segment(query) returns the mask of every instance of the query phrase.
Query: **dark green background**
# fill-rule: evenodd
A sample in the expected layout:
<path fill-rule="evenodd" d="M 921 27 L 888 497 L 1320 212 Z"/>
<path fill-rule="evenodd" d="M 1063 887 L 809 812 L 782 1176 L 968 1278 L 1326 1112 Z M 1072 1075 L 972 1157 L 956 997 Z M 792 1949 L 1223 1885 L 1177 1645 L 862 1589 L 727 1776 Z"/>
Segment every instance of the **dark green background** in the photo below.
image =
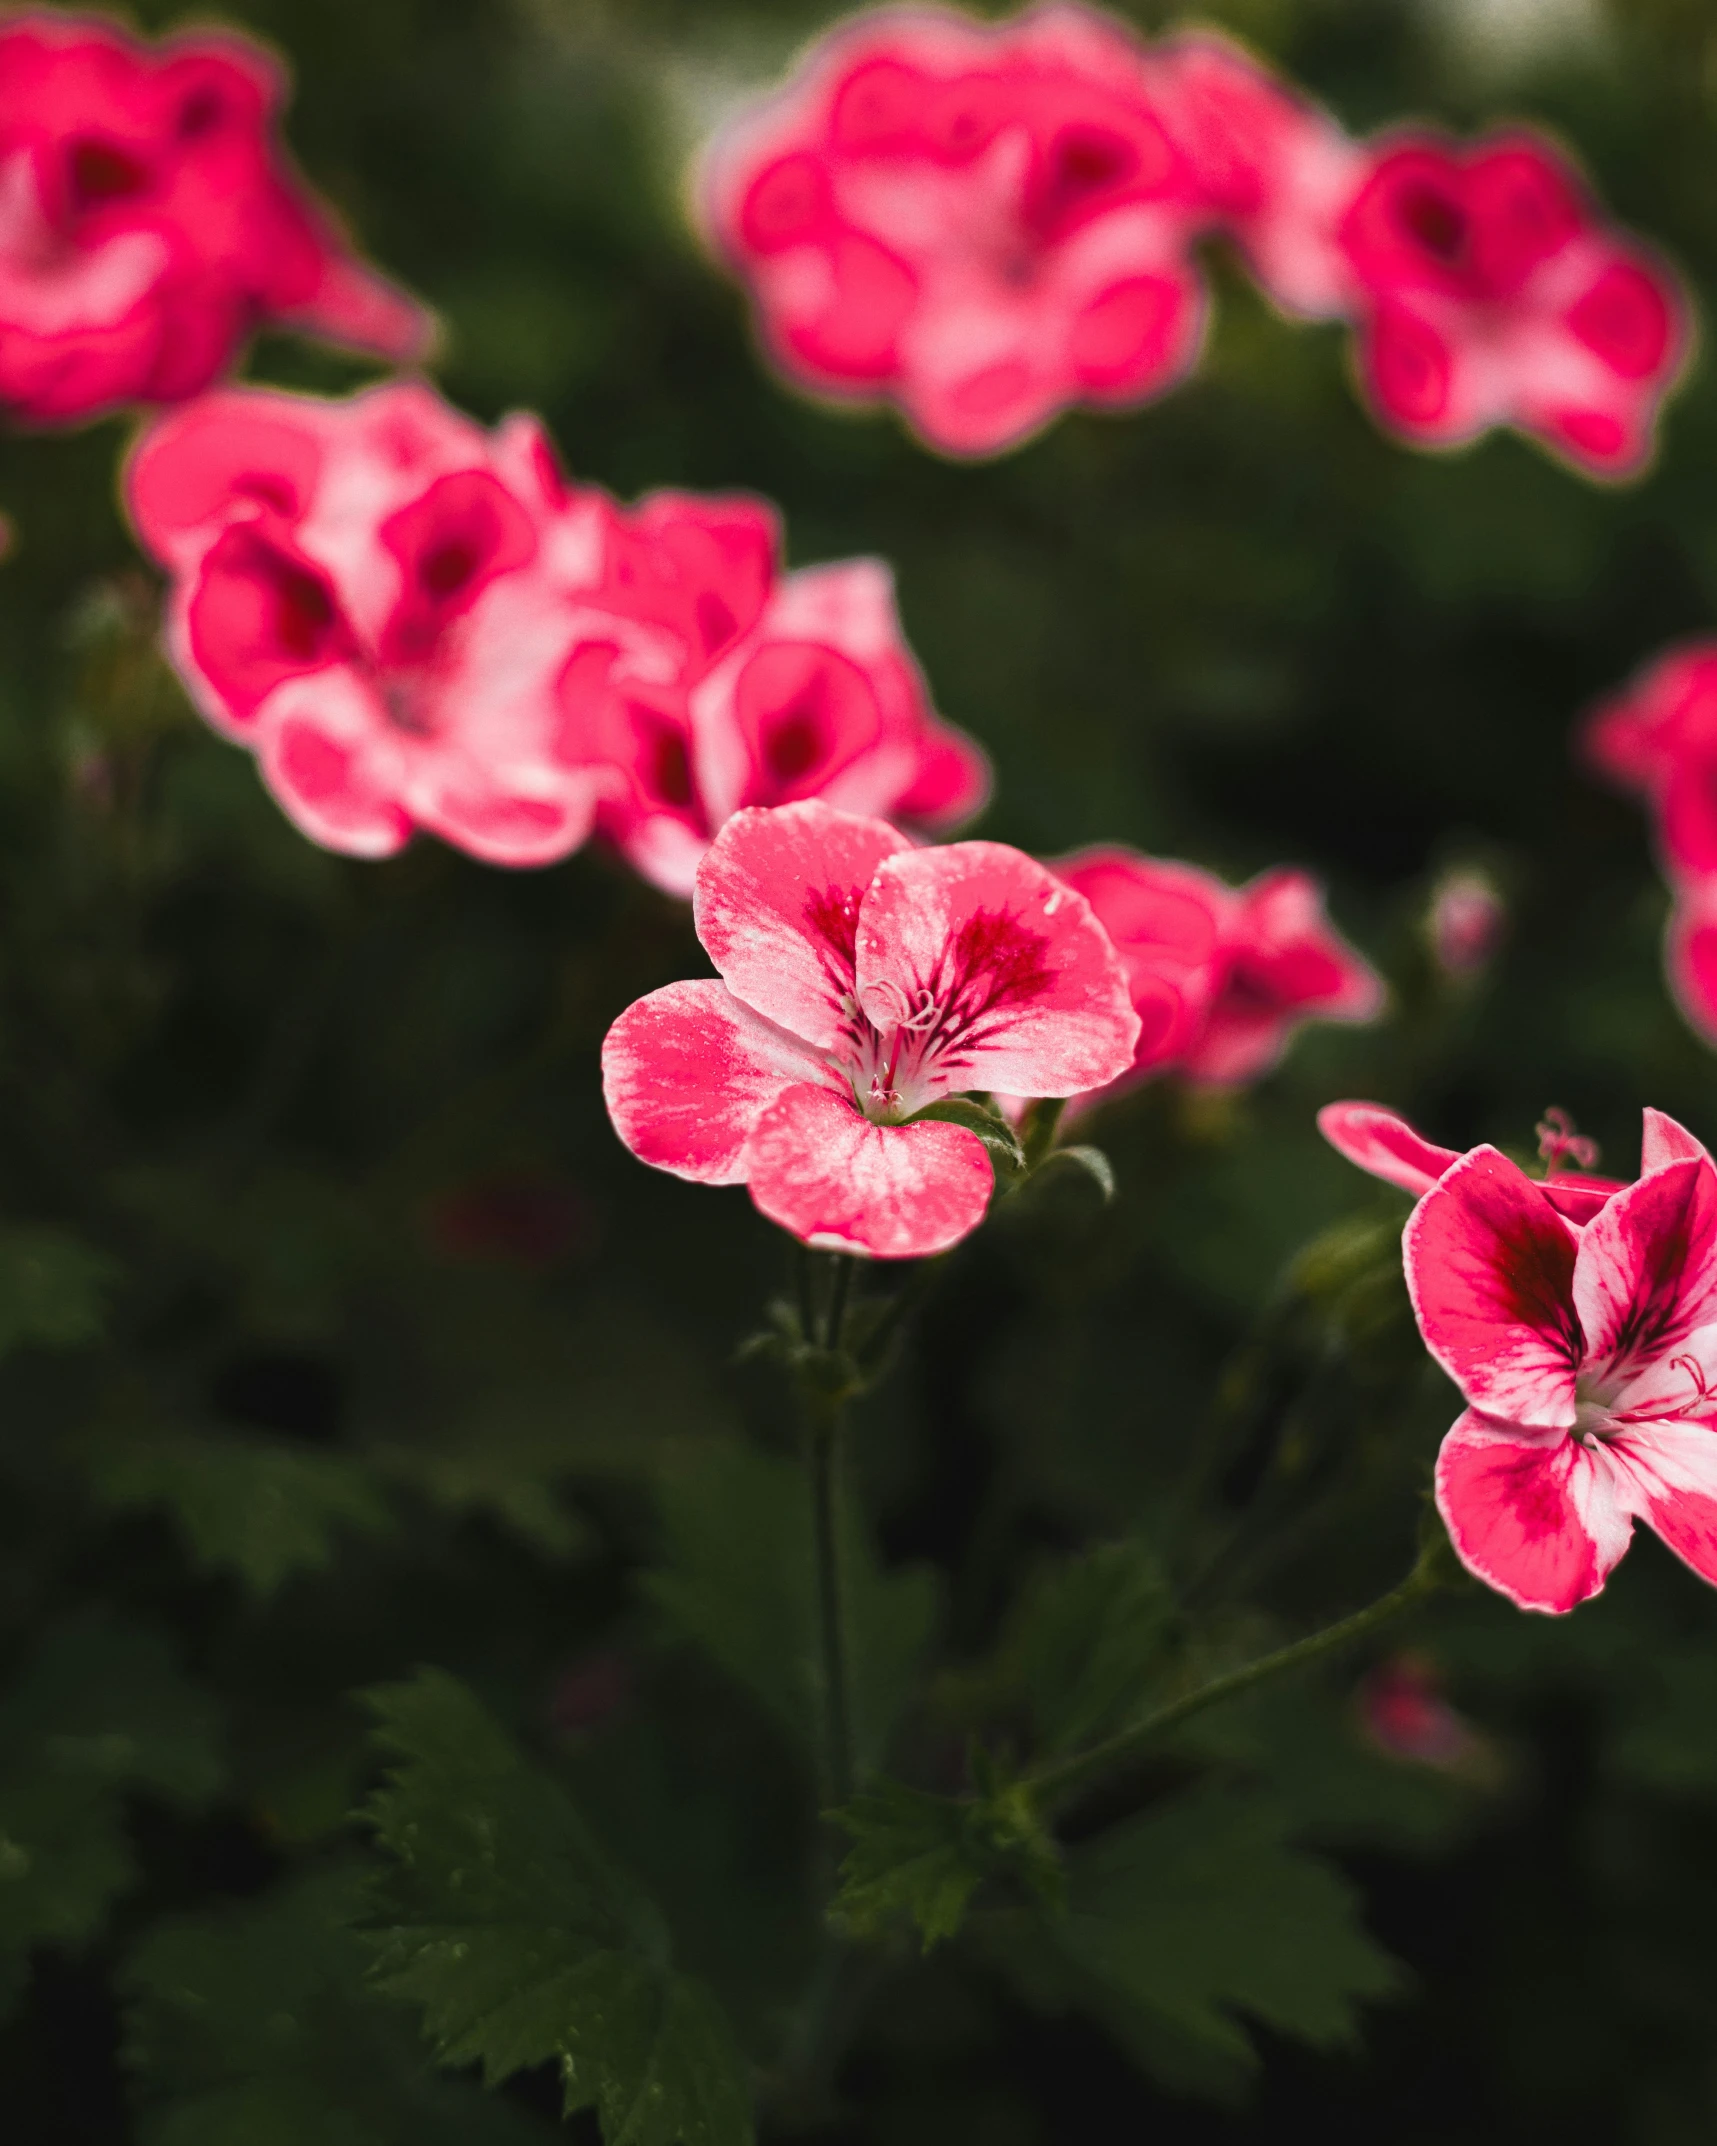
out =
<path fill-rule="evenodd" d="M 677 206 L 688 107 L 728 80 L 766 74 L 829 9 L 690 0 L 262 0 L 230 12 L 292 58 L 294 147 L 375 255 L 445 315 L 444 392 L 480 417 L 538 408 L 576 475 L 615 487 L 750 487 L 782 504 L 792 563 L 881 552 L 941 709 L 985 741 L 999 776 L 984 832 L 1045 853 L 1112 838 L 1242 875 L 1287 860 L 1325 874 L 1340 924 L 1393 978 L 1397 1015 L 1376 1032 L 1311 1034 L 1279 1076 L 1229 1104 L 1152 1091 L 1104 1124 L 1124 1199 L 1102 1220 L 1076 1202 L 972 1249 L 861 1426 L 859 1470 L 888 1553 L 945 1565 L 949 1661 L 979 1651 L 1020 1574 L 1048 1548 L 1158 1525 L 1189 1457 L 1212 1447 L 1214 1488 L 1169 1554 L 1191 1569 L 1265 1485 L 1260 1562 L 1221 1568 L 1211 1587 L 1295 1625 L 1359 1601 L 1405 1565 L 1427 1460 L 1453 1407 L 1392 1326 L 1382 1369 L 1270 1326 L 1239 1402 L 1212 1397 L 1295 1248 L 1342 1214 L 1403 1212 L 1320 1147 L 1311 1113 L 1340 1093 L 1392 1099 L 1438 1140 L 1523 1146 L 1554 1101 L 1631 1170 L 1645 1101 L 1717 1137 L 1715 1068 L 1666 1000 L 1657 953 L 1665 908 L 1638 811 L 1589 784 L 1569 752 L 1579 712 L 1668 639 L 1709 626 L 1717 564 L 1717 373 L 1698 367 L 1670 411 L 1657 472 L 1628 490 L 1595 489 L 1511 438 L 1445 460 L 1392 445 L 1357 406 L 1338 331 L 1284 325 L 1215 257 L 1216 329 L 1197 380 L 1161 405 L 1121 419 L 1074 418 L 995 465 L 943 465 L 884 417 L 827 415 L 777 387 L 756 360 L 740 297 L 699 258 Z M 596 1057 L 605 1024 L 641 990 L 704 967 L 683 913 L 598 855 L 511 877 L 425 844 L 379 867 L 317 855 L 148 666 L 153 597 L 113 504 L 121 425 L 0 443 L 0 497 L 21 535 L 0 576 L 0 1195 L 8 1222 L 67 1231 L 113 1264 L 103 1346 L 20 1350 L 0 1372 L 0 1653 L 11 1663 L 92 1603 L 160 1626 L 219 1704 L 231 1782 L 201 1818 L 138 1806 L 139 1881 L 93 1944 L 43 1956 L 32 1995 L 0 2036 L 7 2137 L 55 2146 L 130 2138 L 112 1978 L 156 1916 L 257 1896 L 341 1853 L 341 1815 L 363 1785 L 362 1720 L 342 1695 L 428 1660 L 454 1668 L 545 1749 L 581 1690 L 627 1684 L 616 1737 L 673 1717 L 654 1823 L 713 1971 L 767 1936 L 768 1909 L 733 1846 L 784 1794 L 764 1736 L 712 1677 L 653 1645 L 634 1579 L 654 1540 L 650 1480 L 713 1432 L 781 1418 L 767 1373 L 731 1365 L 783 1260 L 742 1193 L 690 1189 L 631 1163 L 603 1118 Z M 1327 1828 L 1417 1985 L 1347 2058 L 1270 2047 L 1251 2109 L 1216 2113 L 1145 2082 L 1092 2026 L 1034 2019 L 981 1975 L 940 1956 L 879 2003 L 843 2077 L 848 2140 L 1261 2139 L 1312 2122 L 1331 2140 L 1691 2143 L 1717 2126 L 1717 1604 L 1644 1538 L 1604 1600 L 1556 1625 L 1467 1597 L 1424 1626 L 1458 1701 L 1505 1753 L 1504 1783 L 1419 1828 L 1382 1816 Z M 1252 35 L 1357 131 L 1415 112 L 1463 127 L 1531 115 L 1575 145 L 1618 215 L 1674 252 L 1703 300 L 1717 271 L 1717 19 L 1703 0 L 1617 0 L 1605 47 L 1499 82 L 1400 0 L 1239 0 L 1210 14 Z M 160 1511 L 129 1509 L 114 1445 L 178 1437 L 322 1464 L 356 1526 L 309 1524 L 327 1558 L 261 1595 Z M 1494 870 L 1512 905 L 1507 950 L 1474 992 L 1438 988 L 1417 935 L 1431 875 L 1464 858 Z M 563 1240 L 547 1264 L 448 1251 L 446 1201 L 500 1180 Z M 343 388 L 357 369 L 271 341 L 257 377 Z M 702 1814 L 706 1752 L 729 1767 L 738 1835 Z M 389 1531 L 362 1524 L 386 1468 L 402 1481 Z M 571 1751 L 601 1802 L 602 1734 Z"/>

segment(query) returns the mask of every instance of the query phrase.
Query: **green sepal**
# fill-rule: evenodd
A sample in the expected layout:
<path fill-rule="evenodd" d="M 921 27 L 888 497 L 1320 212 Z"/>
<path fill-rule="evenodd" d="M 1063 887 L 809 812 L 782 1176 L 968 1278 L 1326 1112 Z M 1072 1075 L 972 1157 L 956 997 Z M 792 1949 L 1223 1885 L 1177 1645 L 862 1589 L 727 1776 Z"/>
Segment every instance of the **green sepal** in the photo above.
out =
<path fill-rule="evenodd" d="M 954 1124 L 972 1132 L 983 1142 L 992 1162 L 998 1181 L 1011 1181 L 1024 1175 L 1027 1167 L 1025 1151 L 1013 1129 L 1003 1117 L 971 1097 L 951 1095 L 915 1113 L 908 1123 L 931 1121 Z"/>

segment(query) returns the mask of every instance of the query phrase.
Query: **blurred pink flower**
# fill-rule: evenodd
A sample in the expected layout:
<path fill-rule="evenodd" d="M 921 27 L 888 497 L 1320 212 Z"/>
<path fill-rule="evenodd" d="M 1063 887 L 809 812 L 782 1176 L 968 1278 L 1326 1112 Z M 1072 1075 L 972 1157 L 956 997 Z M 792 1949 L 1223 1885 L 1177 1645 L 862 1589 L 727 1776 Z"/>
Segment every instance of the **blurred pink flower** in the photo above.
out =
<path fill-rule="evenodd" d="M 1280 867 L 1235 890 L 1199 868 L 1116 847 L 1095 847 L 1050 864 L 1058 878 L 1084 895 L 1120 952 L 1141 1024 L 1133 1068 L 1109 1092 L 1123 1092 L 1152 1071 L 1173 1069 L 1198 1085 L 1235 1086 L 1258 1078 L 1278 1063 L 1297 1027 L 1309 1019 L 1366 1023 L 1381 1013 L 1385 991 L 1375 972 L 1327 921 L 1318 884 L 1302 872 Z"/>
<path fill-rule="evenodd" d="M 672 635 L 679 653 L 665 676 L 645 677 L 593 644 L 580 650 L 561 681 L 563 754 L 613 764 L 625 778 L 603 803 L 599 824 L 642 874 L 673 894 L 689 894 L 712 835 L 736 810 L 818 796 L 841 808 L 941 832 L 973 815 L 989 794 L 988 764 L 976 744 L 935 716 L 924 681 L 900 632 L 889 568 L 877 560 L 850 560 L 777 578 L 778 522 L 773 510 L 756 501 L 658 494 L 631 510 L 609 509 L 602 602 Z"/>
<path fill-rule="evenodd" d="M 1339 231 L 1352 279 L 1361 385 L 1382 421 L 1414 444 L 1449 448 L 1471 441 L 1493 426 L 1509 425 L 1542 441 L 1587 474 L 1618 479 L 1635 475 L 1651 458 L 1658 407 L 1683 366 L 1692 339 L 1689 310 L 1677 278 L 1656 255 L 1606 223 L 1568 159 L 1541 137 L 1512 130 L 1465 148 L 1427 130 L 1407 129 L 1380 138 Z"/>
<path fill-rule="evenodd" d="M 298 827 L 323 846 L 367 857 L 391 854 L 420 826 L 494 864 L 535 865 L 566 855 L 589 831 L 601 786 L 591 771 L 555 757 L 556 685 L 581 637 L 628 631 L 592 605 L 602 561 L 598 504 L 567 498 L 535 419 L 513 416 L 490 435 L 419 384 L 401 382 L 336 402 L 248 388 L 215 392 L 158 421 L 141 439 L 127 470 L 127 501 L 142 541 L 173 574 L 166 628 L 169 656 L 211 724 L 255 752 L 265 781 Z"/>
<path fill-rule="evenodd" d="M 291 169 L 276 134 L 286 84 L 273 59 L 237 33 L 195 31 L 148 46 L 107 20 L 42 10 L 10 15 L 0 24 L 0 406 L 35 425 L 73 422 L 127 403 L 176 401 L 200 391 L 230 366 L 246 337 L 262 323 L 279 324 L 398 360 L 423 354 L 433 323 L 421 307 L 363 265 Z"/>
<path fill-rule="evenodd" d="M 1416 1206 L 1402 1239 L 1408 1290 L 1426 1347 L 1460 1390 L 1467 1408 L 1444 1439 L 1435 1471 L 1436 1502 L 1457 1553 L 1471 1571 L 1522 1608 L 1561 1614 L 1597 1592 L 1626 1549 L 1635 1520 L 1642 1520 L 1702 1578 L 1717 1577 L 1717 1267 L 1717 1172 L 1704 1148 L 1672 1121 L 1648 1112 L 1641 1178 L 1617 1192 L 1580 1228 L 1555 1211 L 1535 1182 L 1493 1147 L 1478 1147 L 1456 1161 Z"/>
<path fill-rule="evenodd" d="M 1325 1105 L 1317 1114 L 1318 1129 L 1339 1154 L 1367 1173 L 1420 1197 L 1430 1191 L 1464 1154 L 1429 1142 L 1396 1112 L 1375 1103 L 1346 1100 Z M 1551 1208 L 1577 1227 L 1590 1220 L 1626 1182 L 1590 1174 L 1599 1157 L 1597 1144 L 1575 1133 L 1566 1112 L 1552 1107 L 1538 1128 L 1539 1152 L 1548 1167 L 1544 1178 L 1529 1180 Z M 1680 1129 L 1650 1109 L 1645 1114 L 1647 1152 L 1662 1159 Z M 1562 1167 L 1568 1155 L 1579 1165 L 1573 1171 Z"/>
<path fill-rule="evenodd" d="M 1168 39 L 1152 53 L 1153 78 L 1167 126 L 1191 168 L 1195 192 L 1210 221 L 1232 238 L 1263 291 L 1283 312 L 1303 318 L 1330 318 L 1346 311 L 1350 270 L 1337 238 L 1341 219 L 1365 170 L 1365 154 L 1326 112 L 1280 80 L 1236 41 L 1202 28 Z"/>
<path fill-rule="evenodd" d="M 813 802 L 741 810 L 720 829 L 698 872 L 693 917 L 721 980 L 676 982 L 633 1004 L 610 1029 L 602 1054 L 606 1103 L 619 1136 L 639 1159 L 701 1184 L 745 1184 L 762 1213 L 811 1246 L 890 1258 L 929 1255 L 957 1242 L 983 1220 L 994 1180 L 983 1142 L 964 1126 L 916 1117 L 930 1104 L 971 1089 L 1066 1097 L 1111 1080 L 1129 1063 L 1138 1032 L 1117 954 L 1084 900 L 1019 851 L 984 841 L 915 850 L 889 825 Z"/>
<path fill-rule="evenodd" d="M 1457 1776 L 1486 1775 L 1495 1771 L 1495 1756 L 1485 1738 L 1447 1702 L 1442 1678 L 1434 1662 L 1418 1652 L 1402 1652 L 1378 1664 L 1362 1680 L 1355 1695 L 1360 1726 L 1368 1741 L 1388 1756 Z"/>
<path fill-rule="evenodd" d="M 1507 910 L 1496 884 L 1487 873 L 1471 866 L 1446 871 L 1434 886 L 1424 927 L 1434 961 L 1444 975 L 1459 982 L 1479 976 L 1494 958 L 1507 927 Z"/>
<path fill-rule="evenodd" d="M 1202 335 L 1206 299 L 1186 249 L 1205 213 L 1191 164 L 1171 136 L 1141 41 L 1124 26 L 1071 0 L 1055 0 L 994 27 L 936 8 L 880 8 L 822 38 L 782 91 L 726 129 L 709 151 L 698 179 L 698 207 L 713 244 L 751 291 L 770 356 L 803 386 L 836 398 L 892 398 L 928 444 L 950 454 L 987 455 L 1018 444 L 1070 403 L 1133 406 L 1165 390 L 1192 366 Z"/>

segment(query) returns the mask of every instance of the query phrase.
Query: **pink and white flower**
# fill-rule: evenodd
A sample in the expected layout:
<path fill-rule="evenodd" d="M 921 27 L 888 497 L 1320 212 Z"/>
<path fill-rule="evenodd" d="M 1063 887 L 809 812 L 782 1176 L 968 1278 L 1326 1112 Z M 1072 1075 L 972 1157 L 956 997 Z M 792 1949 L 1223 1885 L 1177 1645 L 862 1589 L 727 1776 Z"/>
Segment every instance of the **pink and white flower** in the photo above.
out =
<path fill-rule="evenodd" d="M 940 720 L 899 625 L 890 570 L 880 561 L 860 558 L 777 577 L 778 523 L 773 510 L 757 501 L 658 494 L 630 510 L 608 509 L 603 603 L 671 636 L 681 653 L 666 675 L 641 675 L 616 646 L 610 660 L 594 642 L 583 646 L 562 678 L 563 754 L 609 764 L 623 776 L 601 805 L 600 827 L 643 875 L 673 894 L 688 895 L 714 832 L 738 809 L 819 797 L 838 807 L 940 834 L 974 815 L 989 794 L 989 764 L 973 741 Z"/>
<path fill-rule="evenodd" d="M 1348 264 L 1338 240 L 1339 225 L 1365 169 L 1365 153 L 1324 110 L 1284 83 L 1236 41 L 1202 28 L 1175 36 L 1154 49 L 1151 62 L 1167 124 L 1192 169 L 1196 191 L 1209 219 L 1232 239 L 1261 288 L 1281 311 L 1304 320 L 1337 317 L 1346 311 L 1350 282 Z"/>
<path fill-rule="evenodd" d="M 173 574 L 165 634 L 174 665 L 210 724 L 255 753 L 265 781 L 295 824 L 323 846 L 370 858 L 394 853 L 420 826 L 490 862 L 526 866 L 565 856 L 588 833 L 602 787 L 593 773 L 555 757 L 558 682 L 582 637 L 649 639 L 594 606 L 603 555 L 596 503 L 568 500 L 536 421 L 514 416 L 490 435 L 420 385 L 402 382 L 336 402 L 248 388 L 211 393 L 146 432 L 127 469 L 127 500 L 141 540 Z M 674 652 L 664 644 L 654 654 L 666 674 Z"/>
<path fill-rule="evenodd" d="M 926 1106 L 971 1090 L 1064 1097 L 1107 1083 L 1129 1064 L 1139 1030 L 1117 954 L 1084 900 L 1019 851 L 983 841 L 916 850 L 893 827 L 812 801 L 738 811 L 718 832 L 697 874 L 693 918 L 720 980 L 676 982 L 633 1004 L 611 1028 L 603 1049 L 604 1094 L 618 1135 L 639 1159 L 700 1184 L 746 1184 L 757 1207 L 807 1245 L 888 1258 L 924 1256 L 953 1245 L 983 1220 L 994 1180 L 983 1142 L 964 1126 L 920 1117 Z"/>
<path fill-rule="evenodd" d="M 1479 1147 L 1458 1158 L 1422 1198 L 1405 1227 L 1404 1254 L 1409 1293 L 1426 1347 L 1462 1392 L 1467 1408 L 1445 1437 L 1435 1471 L 1436 1502 L 1457 1553 L 1472 1572 L 1522 1608 L 1561 1614 L 1600 1590 L 1641 1520 L 1701 1577 L 1717 1580 L 1717 1290 L 1717 1172 L 1704 1148 L 1672 1121 L 1648 1111 L 1641 1177 L 1613 1194 L 1582 1226 L 1556 1211 L 1539 1185 L 1493 1147 Z"/>
<path fill-rule="evenodd" d="M 424 354 L 433 323 L 422 308 L 361 263 L 291 169 L 277 136 L 286 84 L 275 61 L 244 37 L 219 31 L 174 35 L 151 47 L 99 17 L 29 10 L 0 22 L 0 405 L 31 424 L 71 423 L 127 403 L 176 401 L 199 391 L 229 367 L 247 336 L 267 321 L 399 360 Z"/>
<path fill-rule="evenodd" d="M 1366 1023 L 1379 1015 L 1386 995 L 1376 972 L 1329 924 L 1317 882 L 1295 870 L 1280 867 L 1235 890 L 1198 867 L 1102 845 L 1052 863 L 1051 870 L 1086 898 L 1121 953 L 1141 1025 L 1135 1064 L 1115 1087 L 1121 1093 L 1151 1072 L 1172 1069 L 1201 1086 L 1234 1086 L 1259 1078 L 1279 1061 L 1298 1026 L 1310 1019 Z"/>
<path fill-rule="evenodd" d="M 1425 920 L 1425 934 L 1434 962 L 1443 975 L 1459 984 L 1473 981 L 1490 966 L 1506 933 L 1509 915 L 1500 890 L 1488 872 L 1472 866 L 1454 868 L 1441 875 L 1434 887 Z"/>
<path fill-rule="evenodd" d="M 1497 1775 L 1497 1756 L 1487 1740 L 1448 1702 L 1442 1677 L 1433 1661 L 1419 1652 L 1401 1652 L 1379 1663 L 1363 1678 L 1356 1695 L 1358 1719 L 1365 1739 L 1387 1756 L 1476 1782 Z"/>
<path fill-rule="evenodd" d="M 1398 1113 L 1377 1103 L 1343 1100 L 1324 1106 L 1317 1114 L 1318 1129 L 1338 1153 L 1364 1171 L 1419 1198 L 1429 1192 L 1468 1151 L 1453 1150 L 1429 1141 Z M 1599 1153 L 1595 1143 L 1575 1133 L 1566 1113 L 1553 1107 L 1537 1129 L 1540 1157 L 1548 1166 L 1544 1178 L 1528 1180 L 1551 1208 L 1576 1227 L 1588 1221 L 1625 1185 L 1623 1180 L 1592 1174 Z M 1662 1158 L 1675 1132 L 1672 1122 L 1648 1109 L 1646 1123 L 1649 1151 Z"/>
<path fill-rule="evenodd" d="M 1415 445 L 1454 448 L 1501 424 L 1528 433 L 1589 475 L 1621 479 L 1637 474 L 1651 458 L 1658 408 L 1683 368 L 1691 343 L 1691 315 L 1677 278 L 1655 254 L 1606 223 L 1568 159 L 1539 136 L 1512 130 L 1464 148 L 1432 132 L 1408 128 L 1380 139 L 1339 228 L 1358 325 L 1358 369 L 1364 391 L 1382 422 Z"/>
<path fill-rule="evenodd" d="M 983 456 L 1018 444 L 1070 403 L 1130 407 L 1160 393 L 1190 369 L 1201 342 L 1206 300 L 1186 247 L 1205 213 L 1189 162 L 1172 137 L 1141 43 L 1123 26 L 1073 0 L 1054 0 L 995 27 L 932 6 L 874 9 L 824 37 L 779 94 L 723 132 L 704 159 L 696 202 L 711 243 L 751 291 L 770 357 L 803 386 L 831 397 L 894 400 L 926 443 L 950 454 Z"/>

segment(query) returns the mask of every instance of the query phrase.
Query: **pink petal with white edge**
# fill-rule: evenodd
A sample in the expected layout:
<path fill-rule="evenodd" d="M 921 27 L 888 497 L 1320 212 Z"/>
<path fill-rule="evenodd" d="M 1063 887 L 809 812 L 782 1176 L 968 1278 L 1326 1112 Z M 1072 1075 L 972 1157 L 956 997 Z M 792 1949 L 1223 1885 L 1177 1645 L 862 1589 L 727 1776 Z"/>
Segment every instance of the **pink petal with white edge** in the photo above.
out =
<path fill-rule="evenodd" d="M 884 1127 L 866 1119 L 850 1101 L 822 1087 L 797 1086 L 788 1089 L 762 1114 L 745 1154 L 745 1169 L 752 1197 L 761 1212 L 809 1245 L 884 1258 L 926 1257 L 954 1245 L 983 1222 L 995 1180 L 979 1138 L 963 1128 L 934 1121 Z"/>
<path fill-rule="evenodd" d="M 1608 1450 L 1619 1470 L 1625 1470 L 1622 1493 L 1630 1506 L 1682 1561 L 1705 1580 L 1717 1585 L 1717 1430 L 1710 1422 L 1691 1421 L 1645 1425 L 1621 1433 Z"/>
<path fill-rule="evenodd" d="M 820 1048 L 834 1048 L 847 1028 L 841 1002 L 853 992 L 855 934 L 861 901 L 883 860 L 910 845 L 887 823 L 845 815 L 813 799 L 776 809 L 751 808 L 738 813 L 721 828 L 698 871 L 693 900 L 694 923 L 700 940 L 734 993 L 755 1010 Z"/>
<path fill-rule="evenodd" d="M 1494 1148 L 1480 1146 L 1458 1160 L 1423 1199 L 1407 1223 L 1403 1241 L 1408 1288 L 1425 1344 L 1475 1409 L 1520 1426 L 1571 1428 L 1575 1412 L 1575 1369 L 1582 1345 L 1571 1302 L 1578 1238 L 1542 1197 L 1540 1188 Z"/>
<path fill-rule="evenodd" d="M 1668 1114 L 1647 1106 L 1643 1112 L 1641 1176 L 1672 1162 L 1690 1160 L 1710 1160 L 1707 1148 Z"/>
<path fill-rule="evenodd" d="M 1083 896 L 1020 851 L 986 841 L 895 855 L 879 869 L 861 908 L 857 941 L 858 999 L 868 1013 L 876 1006 L 936 1009 L 924 1030 L 925 1053 L 942 1091 L 976 1088 L 1028 1096 L 1070 1096 L 1101 1086 L 1130 1068 L 1140 1028 L 1119 954 Z"/>
<path fill-rule="evenodd" d="M 1416 1132 L 1406 1120 L 1384 1106 L 1358 1101 L 1342 1101 L 1329 1104 L 1318 1112 L 1316 1122 L 1324 1137 L 1343 1157 L 1370 1174 L 1417 1196 L 1427 1193 L 1460 1157 L 1459 1152 L 1435 1145 Z"/>
<path fill-rule="evenodd" d="M 1469 1411 L 1457 1421 L 1443 1441 L 1435 1471 L 1435 1500 L 1457 1554 L 1472 1573 L 1523 1609 L 1561 1615 L 1597 1593 L 1627 1547 L 1632 1523 L 1602 1449 L 1587 1448 L 1561 1432 L 1533 1432 Z"/>
<path fill-rule="evenodd" d="M 1616 1194 L 1585 1228 L 1573 1276 L 1573 1300 L 1585 1339 L 1587 1363 L 1615 1375 L 1672 1354 L 1696 1329 L 1717 1317 L 1717 1170 L 1704 1158 L 1668 1164 Z"/>
<path fill-rule="evenodd" d="M 371 858 L 389 856 L 405 846 L 412 833 L 412 820 L 398 800 L 399 782 L 385 742 L 378 753 L 375 734 L 388 735 L 368 686 L 348 670 L 341 668 L 287 683 L 265 706 L 256 756 L 266 784 L 291 819 L 311 840 L 335 852 Z"/>
<path fill-rule="evenodd" d="M 746 1181 L 745 1146 L 764 1113 L 787 1089 L 814 1079 L 820 1067 L 816 1057 L 736 1000 L 724 984 L 712 979 L 678 982 L 659 989 L 631 1005 L 609 1029 L 602 1051 L 604 1095 L 612 1122 L 625 1145 L 643 1161 L 698 1183 L 725 1185 Z"/>

